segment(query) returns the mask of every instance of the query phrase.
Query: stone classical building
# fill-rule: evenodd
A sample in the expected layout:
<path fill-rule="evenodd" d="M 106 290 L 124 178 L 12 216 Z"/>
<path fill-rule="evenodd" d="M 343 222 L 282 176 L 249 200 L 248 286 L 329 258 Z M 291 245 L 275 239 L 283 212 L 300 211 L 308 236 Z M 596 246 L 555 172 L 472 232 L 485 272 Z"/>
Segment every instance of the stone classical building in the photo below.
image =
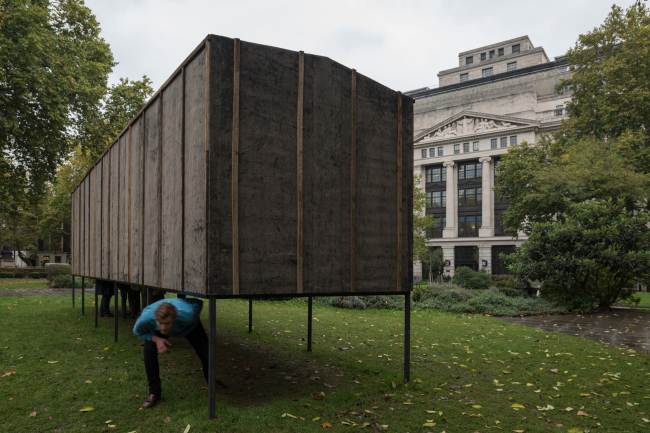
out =
<path fill-rule="evenodd" d="M 459 53 L 459 66 L 439 72 L 439 87 L 419 89 L 405 93 L 416 100 L 414 108 L 414 171 L 422 175 L 422 187 L 426 192 L 428 202 L 426 212 L 437 218 L 438 224 L 431 233 L 430 245 L 442 248 L 447 265 L 445 269 L 446 275 L 453 276 L 455 269 L 462 266 L 485 270 L 495 274 L 508 272 L 499 262 L 499 252 L 509 253 L 524 240 L 524 235 L 517 240 L 505 235 L 502 224 L 502 213 L 509 205 L 506 200 L 497 200 L 493 187 L 500 157 L 511 145 L 523 142 L 536 143 L 541 135 L 556 130 L 567 116 L 565 104 L 571 97 L 570 91 L 559 95 L 555 88 L 560 79 L 569 77 L 568 65 L 563 55 L 550 61 L 542 47 L 535 48 L 527 35 L 514 39 Z M 416 262 L 414 276 L 422 276 L 422 265 Z"/>

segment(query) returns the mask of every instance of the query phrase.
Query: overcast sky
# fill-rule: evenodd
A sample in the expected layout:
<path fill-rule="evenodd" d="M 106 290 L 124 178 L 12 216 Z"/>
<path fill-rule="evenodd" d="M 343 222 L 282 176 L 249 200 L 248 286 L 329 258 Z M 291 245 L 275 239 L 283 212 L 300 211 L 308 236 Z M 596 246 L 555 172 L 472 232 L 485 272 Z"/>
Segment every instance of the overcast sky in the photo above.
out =
<path fill-rule="evenodd" d="M 325 1 L 269 0 L 85 0 L 101 24 L 103 38 L 108 42 L 119 65 L 115 67 L 110 81 L 115 84 L 121 76 L 139 80 L 144 74 L 153 80 L 153 86 L 156 91 L 208 33 L 329 57 L 395 90 L 405 91 L 438 84 L 437 72 L 458 66 L 458 53 L 527 34 L 536 47 L 543 47 L 550 58 L 561 55 L 576 42 L 578 36 L 602 24 L 612 5 L 612 0 L 498 0 L 494 1 L 474 0 L 392 0 L 329 0 Z M 619 0 L 616 4 L 626 8 L 635 0 Z"/>

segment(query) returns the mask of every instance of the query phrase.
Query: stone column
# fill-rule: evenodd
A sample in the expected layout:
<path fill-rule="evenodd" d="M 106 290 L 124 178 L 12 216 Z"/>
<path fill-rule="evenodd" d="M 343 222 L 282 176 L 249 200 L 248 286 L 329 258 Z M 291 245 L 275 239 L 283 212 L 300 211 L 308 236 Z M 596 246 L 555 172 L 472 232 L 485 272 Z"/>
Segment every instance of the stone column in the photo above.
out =
<path fill-rule="evenodd" d="M 446 226 L 443 232 L 443 238 L 458 238 L 458 227 L 457 223 L 458 213 L 458 209 L 457 168 L 456 164 L 452 161 L 443 162 L 443 166 L 447 168 L 446 179 Z"/>
<path fill-rule="evenodd" d="M 479 237 L 494 237 L 494 226 L 493 222 L 494 218 L 494 207 L 493 198 L 494 194 L 493 190 L 494 178 L 494 174 L 492 168 L 491 157 L 487 156 L 488 157 L 481 157 L 478 161 L 482 163 L 482 226 L 479 230 Z"/>
<path fill-rule="evenodd" d="M 491 255 L 492 255 L 491 245 L 481 244 L 479 246 L 479 269 L 483 269 L 489 273 L 491 273 L 492 265 L 492 259 Z M 483 267 L 482 262 L 484 259 L 487 263 L 487 266 Z"/>
<path fill-rule="evenodd" d="M 442 245 L 443 255 L 443 260 L 449 261 L 449 265 L 444 267 L 444 275 L 447 276 L 453 277 L 454 273 L 455 263 L 454 264 L 455 256 L 455 249 L 453 245 Z"/>

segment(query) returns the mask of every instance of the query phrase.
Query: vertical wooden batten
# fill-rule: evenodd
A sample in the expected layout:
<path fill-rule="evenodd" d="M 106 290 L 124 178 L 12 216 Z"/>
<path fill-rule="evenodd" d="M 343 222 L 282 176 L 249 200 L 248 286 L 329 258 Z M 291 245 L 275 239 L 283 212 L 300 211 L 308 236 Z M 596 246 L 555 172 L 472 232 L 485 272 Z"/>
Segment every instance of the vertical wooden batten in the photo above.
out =
<path fill-rule="evenodd" d="M 397 285 L 396 289 L 399 291 L 403 290 L 402 283 L 402 220 L 403 216 L 402 193 L 402 94 L 398 90 L 397 95 L 397 266 Z"/>
<path fill-rule="evenodd" d="M 208 281 L 210 256 L 209 258 L 209 233 L 210 221 L 209 217 L 210 201 L 210 179 L 209 175 L 210 165 L 210 156 L 209 152 L 210 146 L 210 77 L 210 36 L 208 35 L 206 42 L 206 62 L 205 79 L 205 227 L 205 254 L 204 285 L 204 294 L 209 295 Z"/>
<path fill-rule="evenodd" d="M 162 268 L 162 171 L 163 151 L 162 153 L 163 145 L 163 108 L 164 110 L 163 101 L 164 91 L 161 91 L 159 101 L 160 105 L 159 114 L 159 154 L 158 191 L 158 267 L 158 271 L 157 288 L 162 286 L 161 278 Z"/>
<path fill-rule="evenodd" d="M 145 254 L 145 235 L 144 237 L 145 230 L 145 211 L 146 187 L 145 180 L 146 158 L 146 112 L 142 111 L 142 124 L 141 128 L 142 136 L 142 160 L 141 158 L 142 166 L 141 168 L 142 174 L 141 178 L 142 192 L 141 230 L 141 257 L 140 262 L 141 266 L 139 283 L 144 285 Z"/>
<path fill-rule="evenodd" d="M 232 239 L 232 247 L 233 261 L 232 265 L 233 275 L 233 295 L 239 295 L 239 222 L 238 199 L 238 175 L 239 153 L 239 123 L 240 69 L 240 39 L 234 39 L 234 66 L 233 89 L 233 116 L 232 139 Z"/>
<path fill-rule="evenodd" d="M 304 265 L 303 250 L 303 195 L 304 191 L 303 168 L 303 129 L 304 81 L 304 52 L 300 50 L 299 56 L 298 94 L 297 109 L 297 293 L 303 293 L 303 269 Z"/>
<path fill-rule="evenodd" d="M 131 280 L 131 197 L 132 175 L 132 170 L 131 166 L 132 162 L 132 125 L 129 125 L 128 148 L 128 229 L 127 227 L 128 235 L 128 246 L 127 269 L 127 278 L 129 282 L 133 282 Z"/>
<path fill-rule="evenodd" d="M 184 291 L 185 245 L 185 123 L 186 81 L 186 68 L 183 66 L 181 73 L 181 156 L 181 175 L 180 179 L 181 187 L 181 195 L 180 199 L 181 209 L 181 221 L 180 225 L 181 229 L 180 262 L 180 289 Z"/>
<path fill-rule="evenodd" d="M 351 157 L 350 178 L 350 264 L 350 291 L 355 293 L 356 283 L 356 143 L 356 70 L 352 68 L 351 75 L 351 146 L 350 153 Z"/>
<path fill-rule="evenodd" d="M 107 154 L 108 164 L 107 177 L 108 181 L 107 190 L 107 234 L 106 238 L 107 244 L 106 249 L 107 247 L 107 279 L 110 279 L 111 275 L 111 243 L 110 241 L 111 231 L 111 178 L 112 158 L 113 146 L 111 146 Z"/>
<path fill-rule="evenodd" d="M 96 205 L 97 199 L 97 173 L 98 169 L 96 163 L 93 170 L 94 178 L 92 183 L 93 187 L 93 199 L 92 203 L 94 211 L 93 212 L 93 223 L 92 221 L 93 229 L 92 231 L 93 235 L 93 255 L 92 253 L 93 261 L 92 259 L 93 268 L 92 277 L 97 278 L 96 253 L 97 249 L 96 240 L 97 240 L 96 233 L 97 207 Z"/>

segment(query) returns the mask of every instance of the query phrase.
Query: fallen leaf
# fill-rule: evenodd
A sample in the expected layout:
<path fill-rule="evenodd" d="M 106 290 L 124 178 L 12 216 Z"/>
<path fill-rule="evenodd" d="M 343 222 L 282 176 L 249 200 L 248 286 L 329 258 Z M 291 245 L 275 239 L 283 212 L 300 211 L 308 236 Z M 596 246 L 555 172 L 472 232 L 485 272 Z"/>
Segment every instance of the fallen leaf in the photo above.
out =
<path fill-rule="evenodd" d="M 53 363 L 57 363 L 59 361 L 48 361 L 48 363 L 53 364 Z"/>
<path fill-rule="evenodd" d="M 482 408 L 482 406 L 480 405 L 472 405 L 473 408 L 478 409 Z"/>
<path fill-rule="evenodd" d="M 114 428 L 117 426 L 115 425 L 110 425 L 109 423 L 108 427 L 110 428 Z"/>
<path fill-rule="evenodd" d="M 437 424 L 436 423 L 426 422 L 428 423 L 424 423 L 423 426 L 426 427 L 433 427 Z"/>
<path fill-rule="evenodd" d="M 583 433 L 583 431 L 577 428 L 572 428 L 568 430 L 568 433 Z"/>
<path fill-rule="evenodd" d="M 520 409 L 526 408 L 523 405 L 519 404 L 514 404 L 510 406 L 513 408 Z"/>
<path fill-rule="evenodd" d="M 330 423 L 326 422 L 322 424 L 322 427 L 325 428 L 332 428 L 332 425 Z"/>
<path fill-rule="evenodd" d="M 166 417 L 164 421 L 166 423 L 170 423 L 171 421 L 170 417 Z"/>
<path fill-rule="evenodd" d="M 82 412 L 86 412 L 93 411 L 94 409 L 94 407 L 90 406 L 84 406 L 83 408 L 78 411 Z"/>
<path fill-rule="evenodd" d="M 28 417 L 36 417 L 37 414 L 35 410 L 34 412 L 30 413 Z"/>
<path fill-rule="evenodd" d="M 185 429 L 183 433 L 188 433 L 190 430 L 190 424 L 188 424 Z"/>
<path fill-rule="evenodd" d="M 2 375 L 1 377 L 6 377 L 11 375 L 16 374 L 14 370 L 12 369 L 10 369 L 10 372 L 8 372 Z"/>
<path fill-rule="evenodd" d="M 578 416 L 589 416 L 586 412 L 582 411 L 579 410 L 577 413 Z"/>
<path fill-rule="evenodd" d="M 92 381 L 90 380 L 86 380 L 85 383 L 92 383 Z"/>
<path fill-rule="evenodd" d="M 312 421 L 316 421 L 320 420 L 320 417 L 316 417 L 312 419 Z"/>
<path fill-rule="evenodd" d="M 299 417 L 289 414 L 290 413 L 285 413 L 280 417 L 288 417 L 286 416 L 296 419 Z"/>

